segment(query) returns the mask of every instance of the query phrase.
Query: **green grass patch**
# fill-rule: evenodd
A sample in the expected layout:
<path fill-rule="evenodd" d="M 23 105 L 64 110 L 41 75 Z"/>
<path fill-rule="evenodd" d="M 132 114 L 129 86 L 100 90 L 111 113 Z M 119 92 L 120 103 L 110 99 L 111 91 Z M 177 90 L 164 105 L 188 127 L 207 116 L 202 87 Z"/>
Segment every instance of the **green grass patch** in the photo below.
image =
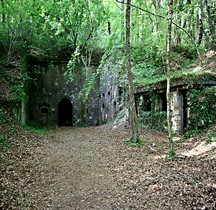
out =
<path fill-rule="evenodd" d="M 171 152 L 173 153 L 169 152 L 170 153 L 166 155 L 165 158 L 166 161 L 170 161 L 174 159 L 178 158 L 178 156 L 175 151 Z"/>
<path fill-rule="evenodd" d="M 8 149 L 9 147 L 9 143 L 4 139 L 2 135 L 0 135 L 0 152 L 2 152 L 2 150 L 6 149 L 4 148 Z"/>
<path fill-rule="evenodd" d="M 216 142 L 216 128 L 215 128 L 212 130 L 208 131 L 207 135 L 206 136 L 206 143 L 207 145 L 213 142 Z"/>
<path fill-rule="evenodd" d="M 127 140 L 123 142 L 124 144 L 134 147 L 138 147 L 144 145 L 145 145 L 146 142 L 142 139 L 137 139 L 139 140 L 135 143 L 134 143 L 133 139 L 129 139 L 131 140 Z"/>
<path fill-rule="evenodd" d="M 27 130 L 34 133 L 39 134 L 45 135 L 48 134 L 48 130 L 34 127 L 32 126 L 26 125 L 22 126 Z"/>

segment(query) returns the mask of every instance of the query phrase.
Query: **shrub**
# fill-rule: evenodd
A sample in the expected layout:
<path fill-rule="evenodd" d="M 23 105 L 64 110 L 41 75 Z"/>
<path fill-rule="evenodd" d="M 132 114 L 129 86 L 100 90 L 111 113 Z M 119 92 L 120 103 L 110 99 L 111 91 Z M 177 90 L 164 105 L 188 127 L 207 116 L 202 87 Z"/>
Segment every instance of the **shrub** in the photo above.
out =
<path fill-rule="evenodd" d="M 205 88 L 197 89 L 193 89 L 189 90 L 187 94 L 188 102 L 188 121 L 187 130 L 193 130 L 203 128 L 205 128 L 212 124 L 216 123 L 216 88 L 211 88 L 207 87 Z"/>

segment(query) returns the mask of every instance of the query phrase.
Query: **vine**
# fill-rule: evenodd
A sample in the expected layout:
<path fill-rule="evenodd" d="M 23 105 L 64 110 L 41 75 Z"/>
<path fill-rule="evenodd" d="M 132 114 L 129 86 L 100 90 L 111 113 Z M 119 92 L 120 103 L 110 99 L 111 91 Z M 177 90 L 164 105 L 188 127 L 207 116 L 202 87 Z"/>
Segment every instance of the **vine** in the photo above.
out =
<path fill-rule="evenodd" d="M 187 97 L 189 101 L 188 105 L 188 110 L 189 118 L 187 128 L 187 130 L 192 130 L 196 129 L 205 128 L 212 124 L 216 123 L 216 104 L 215 106 L 216 98 L 216 89 L 214 86 L 213 88 L 209 87 L 202 87 L 200 88 L 188 90 Z"/>
<path fill-rule="evenodd" d="M 166 132 L 167 123 L 166 120 L 166 112 L 164 111 L 157 111 L 156 108 L 156 104 L 158 97 L 157 92 L 156 94 L 155 90 L 151 90 L 149 96 L 150 94 L 150 100 L 149 98 L 151 105 L 151 110 L 147 111 L 148 110 L 139 109 L 139 121 L 141 124 L 143 126 L 150 129 L 158 130 L 164 132 Z"/>

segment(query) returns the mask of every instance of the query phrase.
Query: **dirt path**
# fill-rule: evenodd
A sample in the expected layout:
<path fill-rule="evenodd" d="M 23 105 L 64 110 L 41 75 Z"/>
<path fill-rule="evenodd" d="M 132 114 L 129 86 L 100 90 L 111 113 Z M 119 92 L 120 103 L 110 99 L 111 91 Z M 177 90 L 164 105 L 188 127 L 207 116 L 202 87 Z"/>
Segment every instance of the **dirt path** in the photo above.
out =
<path fill-rule="evenodd" d="M 106 129 L 94 128 L 67 128 L 57 130 L 49 137 L 50 143 L 42 151 L 38 151 L 41 155 L 41 159 L 43 170 L 48 171 L 39 179 L 41 183 L 45 183 L 41 185 L 45 188 L 42 191 L 47 193 L 47 207 L 54 209 L 110 209 L 111 200 L 115 198 L 115 193 L 116 185 L 111 175 L 109 164 L 111 161 L 114 165 L 117 159 L 116 146 L 114 143 L 114 137 L 112 132 L 111 136 Z M 119 135 L 124 135 L 123 133 Z"/>
<path fill-rule="evenodd" d="M 167 146 L 167 141 L 164 135 L 158 132 L 142 130 L 142 134 L 147 142 L 144 146 L 135 148 L 123 144 L 121 140 L 130 138 L 130 134 L 129 130 L 119 129 L 114 130 L 109 127 L 102 126 L 93 128 L 62 128 L 54 130 L 48 135 L 47 141 L 33 151 L 31 156 L 19 162 L 19 166 L 16 172 L 20 175 L 13 174 L 9 167 L 6 172 L 8 185 L 14 189 L 14 192 L 7 192 L 7 197 L 12 197 L 9 205 L 7 209 L 49 209 L 58 210 L 79 209 L 77 210 L 88 209 L 215 209 L 216 185 L 215 168 L 215 159 L 186 157 L 181 158 L 176 161 L 172 161 L 168 162 L 164 160 L 164 156 Z M 186 147 L 180 146 L 185 149 L 192 147 L 186 143 Z M 215 155 L 215 147 L 211 152 Z"/>

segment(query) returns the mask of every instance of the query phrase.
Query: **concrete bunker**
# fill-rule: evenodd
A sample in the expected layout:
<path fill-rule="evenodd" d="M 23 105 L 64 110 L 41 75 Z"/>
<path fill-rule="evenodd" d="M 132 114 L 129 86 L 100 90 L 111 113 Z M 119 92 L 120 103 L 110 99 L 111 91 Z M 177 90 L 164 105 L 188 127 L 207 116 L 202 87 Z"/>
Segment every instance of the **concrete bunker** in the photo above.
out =
<path fill-rule="evenodd" d="M 73 124 L 73 106 L 71 102 L 68 98 L 64 98 L 59 102 L 58 107 L 58 125 L 61 126 L 72 126 Z"/>

